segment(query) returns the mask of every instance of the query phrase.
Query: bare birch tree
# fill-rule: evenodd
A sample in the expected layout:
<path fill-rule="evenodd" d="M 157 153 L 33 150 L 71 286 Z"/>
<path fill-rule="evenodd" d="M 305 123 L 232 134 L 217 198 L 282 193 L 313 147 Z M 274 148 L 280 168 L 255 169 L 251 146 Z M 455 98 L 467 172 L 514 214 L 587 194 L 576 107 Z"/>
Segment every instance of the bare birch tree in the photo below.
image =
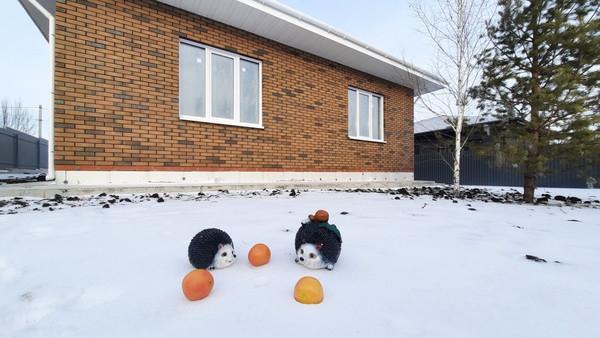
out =
<path fill-rule="evenodd" d="M 1 102 L 2 116 L 2 128 L 7 128 L 8 127 L 28 134 L 33 135 L 36 129 L 37 124 L 35 119 L 23 105 L 22 100 L 15 100 L 13 104 L 10 104 L 8 99 L 3 98 Z"/>
<path fill-rule="evenodd" d="M 476 56 L 485 49 L 488 40 L 486 36 L 486 20 L 491 17 L 491 0 L 411 0 L 409 5 L 421 22 L 423 26 L 418 30 L 425 35 L 433 42 L 436 53 L 433 63 L 435 75 L 445 83 L 447 87 L 443 90 L 428 94 L 417 96 L 416 102 L 427 111 L 437 117 L 443 117 L 455 134 L 452 163 L 454 192 L 455 196 L 460 192 L 460 163 L 462 150 L 469 136 L 463 138 L 463 127 L 465 123 L 465 116 L 472 115 L 478 117 L 479 112 L 469 96 L 469 89 L 480 82 L 480 70 L 477 65 Z"/>

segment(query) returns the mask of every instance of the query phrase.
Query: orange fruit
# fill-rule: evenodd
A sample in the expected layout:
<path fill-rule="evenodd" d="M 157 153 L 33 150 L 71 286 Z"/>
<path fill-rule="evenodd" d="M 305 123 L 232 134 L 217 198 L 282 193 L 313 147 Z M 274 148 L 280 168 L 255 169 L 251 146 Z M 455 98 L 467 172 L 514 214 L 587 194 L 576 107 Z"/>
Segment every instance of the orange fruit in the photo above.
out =
<path fill-rule="evenodd" d="M 301 303 L 306 304 L 318 304 L 322 301 L 324 297 L 323 290 L 322 286 L 318 279 L 310 276 L 306 276 L 299 279 L 295 286 L 294 291 L 294 296 L 295 300 Z"/>
<path fill-rule="evenodd" d="M 201 300 L 209 295 L 214 285 L 214 279 L 212 275 L 208 270 L 202 269 L 197 269 L 190 272 L 183 278 L 182 285 L 182 289 L 185 296 L 189 301 Z"/>
<path fill-rule="evenodd" d="M 269 247 L 264 244 L 260 243 L 253 246 L 248 253 L 248 259 L 250 263 L 254 266 L 260 266 L 268 263 L 271 257 L 271 253 Z"/>

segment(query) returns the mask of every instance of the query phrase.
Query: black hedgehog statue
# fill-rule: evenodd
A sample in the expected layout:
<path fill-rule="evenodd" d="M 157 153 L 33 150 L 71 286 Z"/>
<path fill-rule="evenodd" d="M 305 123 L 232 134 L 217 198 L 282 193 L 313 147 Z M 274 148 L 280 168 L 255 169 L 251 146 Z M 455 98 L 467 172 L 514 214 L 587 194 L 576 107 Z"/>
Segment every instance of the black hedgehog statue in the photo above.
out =
<path fill-rule="evenodd" d="M 310 269 L 318 269 L 325 268 L 331 271 L 340 256 L 342 240 L 340 232 L 334 224 L 328 224 L 329 214 L 323 210 L 319 210 L 313 215 L 309 215 L 309 218 L 301 222 L 301 226 L 296 233 L 295 242 L 295 247 L 297 254 L 296 262 Z"/>
<path fill-rule="evenodd" d="M 191 241 L 188 248 L 188 257 L 191 264 L 198 269 L 218 269 L 227 267 L 231 265 L 236 257 L 232 240 L 228 234 L 220 229 L 213 228 L 209 228 L 201 231 L 194 236 Z"/>

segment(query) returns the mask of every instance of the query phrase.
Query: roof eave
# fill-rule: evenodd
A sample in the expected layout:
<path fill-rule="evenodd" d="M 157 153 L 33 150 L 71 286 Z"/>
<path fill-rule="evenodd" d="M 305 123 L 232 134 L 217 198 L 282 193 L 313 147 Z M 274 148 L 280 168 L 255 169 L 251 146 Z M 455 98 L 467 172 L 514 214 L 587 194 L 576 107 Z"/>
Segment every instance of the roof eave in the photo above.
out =
<path fill-rule="evenodd" d="M 47 41 L 49 41 L 49 31 L 50 31 L 48 18 L 37 8 L 31 2 L 36 2 L 40 4 L 46 10 L 54 16 L 56 11 L 56 0 L 18 0 L 21 5 L 35 24 L 42 34 Z"/>
<path fill-rule="evenodd" d="M 156 0 L 158 1 L 189 12 L 200 15 L 310 53 L 412 89 L 415 96 L 432 92 L 444 88 L 444 83 L 433 75 L 391 55 L 375 48 L 347 34 L 313 18 L 275 1 L 267 0 Z"/>
<path fill-rule="evenodd" d="M 415 96 L 429 93 L 445 87 L 442 81 L 433 75 L 351 36 L 324 23 L 284 5 L 272 0 L 156 0 L 160 2 L 205 17 L 209 18 L 321 57 L 412 89 Z M 47 40 L 49 32 L 47 18 L 31 4 L 36 1 L 55 16 L 56 0 L 18 0 Z"/>

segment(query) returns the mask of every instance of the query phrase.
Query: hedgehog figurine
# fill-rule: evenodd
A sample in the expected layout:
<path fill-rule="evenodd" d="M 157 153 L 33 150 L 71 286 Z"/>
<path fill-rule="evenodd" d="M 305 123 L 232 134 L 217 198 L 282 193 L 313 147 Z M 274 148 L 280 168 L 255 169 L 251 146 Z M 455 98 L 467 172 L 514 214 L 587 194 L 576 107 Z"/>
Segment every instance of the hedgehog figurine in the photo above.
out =
<path fill-rule="evenodd" d="M 334 224 L 328 224 L 329 214 L 324 210 L 319 210 L 314 215 L 310 215 L 307 219 L 301 222 L 301 226 L 296 233 L 295 242 L 295 247 L 297 255 L 296 262 L 310 269 L 319 269 L 324 268 L 332 270 L 340 255 L 342 242 L 341 233 Z"/>
<path fill-rule="evenodd" d="M 197 269 L 207 269 L 209 270 L 229 267 L 233 262 L 236 257 L 234 253 L 234 246 L 231 237 L 225 232 L 219 229 L 213 228 L 209 228 L 201 231 L 194 236 L 191 241 L 188 248 L 188 257 L 191 264 Z"/>

